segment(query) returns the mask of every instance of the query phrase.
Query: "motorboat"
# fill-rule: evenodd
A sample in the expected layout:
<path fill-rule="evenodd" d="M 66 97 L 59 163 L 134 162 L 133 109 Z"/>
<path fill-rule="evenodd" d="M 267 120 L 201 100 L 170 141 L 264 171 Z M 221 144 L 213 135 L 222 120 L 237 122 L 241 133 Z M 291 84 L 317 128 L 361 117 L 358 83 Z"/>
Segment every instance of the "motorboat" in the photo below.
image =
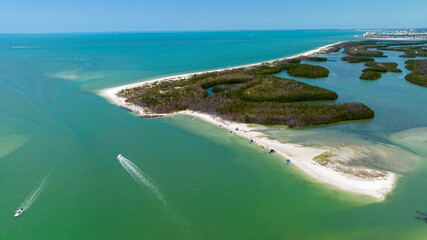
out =
<path fill-rule="evenodd" d="M 19 209 L 15 212 L 14 217 L 17 217 L 21 215 L 24 211 L 24 210 L 25 209 L 21 208 Z"/>

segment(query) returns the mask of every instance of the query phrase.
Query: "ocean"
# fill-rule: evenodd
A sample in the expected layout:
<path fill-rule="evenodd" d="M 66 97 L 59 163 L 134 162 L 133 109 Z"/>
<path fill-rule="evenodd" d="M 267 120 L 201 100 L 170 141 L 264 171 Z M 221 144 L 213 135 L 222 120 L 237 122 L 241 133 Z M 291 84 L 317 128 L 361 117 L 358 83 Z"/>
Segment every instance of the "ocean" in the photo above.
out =
<path fill-rule="evenodd" d="M 427 132 L 427 89 L 405 82 L 404 60 L 395 52 L 386 52 L 389 58 L 377 61 L 396 61 L 404 73 L 386 73 L 379 81 L 365 82 L 357 79 L 364 64 L 350 64 L 340 61 L 341 54 L 327 55 L 332 61 L 318 63 L 332 71 L 328 78 L 314 80 L 296 79 L 336 91 L 341 102 L 361 101 L 376 111 L 376 119 L 296 130 L 270 128 L 263 131 L 278 139 L 302 144 L 338 147 L 359 155 L 350 164 L 396 171 L 400 176 L 395 189 L 384 202 L 376 202 L 367 197 L 346 193 L 313 181 L 291 165 L 286 165 L 280 157 L 270 155 L 236 136 L 229 136 L 226 131 L 197 119 L 181 116 L 170 118 L 144 119 L 112 104 L 96 94 L 101 89 L 160 77 L 248 64 L 290 56 L 340 41 L 355 40 L 356 31 L 332 30 L 294 30 L 286 31 L 169 32 L 165 33 L 92 33 L 70 34 L 0 34 L 0 239 L 385 239 L 423 239 L 427 234 L 427 223 L 415 218 L 415 210 L 427 212 L 425 183 L 427 179 L 427 154 L 425 147 Z M 26 209 L 20 217 L 14 219 L 13 214 L 22 205 Z M 289 77 L 284 72 L 278 76 Z"/>

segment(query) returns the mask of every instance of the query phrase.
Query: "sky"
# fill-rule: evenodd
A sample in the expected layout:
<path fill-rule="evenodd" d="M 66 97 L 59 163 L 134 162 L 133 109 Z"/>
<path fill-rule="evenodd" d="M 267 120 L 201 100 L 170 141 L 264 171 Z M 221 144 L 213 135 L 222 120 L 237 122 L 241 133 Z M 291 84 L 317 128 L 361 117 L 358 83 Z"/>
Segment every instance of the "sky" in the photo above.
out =
<path fill-rule="evenodd" d="M 427 28 L 427 0 L 276 0 L 129 0 L 0 0 L 0 33 L 45 33 L 68 32 L 107 32 L 130 31 L 163 31 L 238 30 L 299 29 L 388 28 Z"/>

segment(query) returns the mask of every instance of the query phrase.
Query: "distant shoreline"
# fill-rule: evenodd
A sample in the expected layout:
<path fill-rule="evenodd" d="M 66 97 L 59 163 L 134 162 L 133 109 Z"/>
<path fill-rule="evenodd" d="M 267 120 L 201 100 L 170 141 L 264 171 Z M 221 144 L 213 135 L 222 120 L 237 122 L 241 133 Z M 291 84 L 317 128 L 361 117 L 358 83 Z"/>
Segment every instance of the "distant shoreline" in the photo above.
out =
<path fill-rule="evenodd" d="M 418 41 L 427 40 L 427 38 L 373 38 L 363 37 L 359 35 L 355 35 L 354 37 L 368 40 L 379 40 L 394 41 L 392 40 L 399 41 Z"/>
<path fill-rule="evenodd" d="M 215 125 L 220 126 L 236 134 L 249 140 L 254 140 L 256 145 L 261 145 L 268 149 L 273 149 L 286 160 L 291 158 L 291 163 L 297 167 L 313 179 L 345 191 L 369 196 L 379 200 L 384 200 L 386 195 L 393 189 L 397 176 L 391 172 L 387 172 L 387 177 L 384 179 L 363 179 L 341 173 L 329 168 L 314 163 L 313 158 L 318 155 L 327 151 L 327 149 L 314 148 L 290 143 L 284 143 L 274 140 L 250 127 L 247 124 L 227 121 L 220 118 L 203 113 L 190 111 L 183 111 L 172 114 L 150 114 L 142 107 L 126 102 L 127 100 L 116 95 L 120 90 L 138 87 L 160 81 L 171 80 L 179 80 L 187 78 L 196 74 L 200 74 L 212 72 L 217 72 L 240 68 L 256 66 L 282 60 L 328 53 L 329 50 L 345 41 L 335 43 L 320 47 L 316 49 L 292 56 L 268 61 L 240 66 L 219 69 L 171 76 L 108 88 L 99 91 L 97 94 L 107 99 L 111 103 L 129 109 L 137 115 L 145 117 L 170 116 L 177 114 L 181 114 L 196 117 Z"/>

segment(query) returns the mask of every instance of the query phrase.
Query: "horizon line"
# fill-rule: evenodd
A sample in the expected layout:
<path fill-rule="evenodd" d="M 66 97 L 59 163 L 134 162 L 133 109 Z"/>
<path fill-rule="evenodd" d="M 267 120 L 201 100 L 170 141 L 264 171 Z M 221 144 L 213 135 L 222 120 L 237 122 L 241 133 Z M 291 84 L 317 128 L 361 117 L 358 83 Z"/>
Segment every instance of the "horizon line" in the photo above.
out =
<path fill-rule="evenodd" d="M 230 32 L 235 31 L 233 32 L 258 31 L 287 31 L 310 30 L 344 30 L 357 31 L 380 30 L 390 30 L 413 29 L 427 29 L 427 27 L 422 27 L 416 28 L 406 27 L 402 28 L 403 27 L 399 28 L 311 28 L 289 29 L 233 29 L 223 30 L 219 29 L 215 30 L 159 30 L 139 30 L 131 31 L 133 30 L 126 31 L 128 30 L 120 31 L 121 30 L 115 31 L 80 31 L 58 32 L 0 32 L 1 35 L 10 34 L 18 34 L 16 35 L 23 34 L 21 35 L 30 34 L 100 34 L 105 33 L 103 34 L 114 33 L 174 33 L 197 32 Z"/>

